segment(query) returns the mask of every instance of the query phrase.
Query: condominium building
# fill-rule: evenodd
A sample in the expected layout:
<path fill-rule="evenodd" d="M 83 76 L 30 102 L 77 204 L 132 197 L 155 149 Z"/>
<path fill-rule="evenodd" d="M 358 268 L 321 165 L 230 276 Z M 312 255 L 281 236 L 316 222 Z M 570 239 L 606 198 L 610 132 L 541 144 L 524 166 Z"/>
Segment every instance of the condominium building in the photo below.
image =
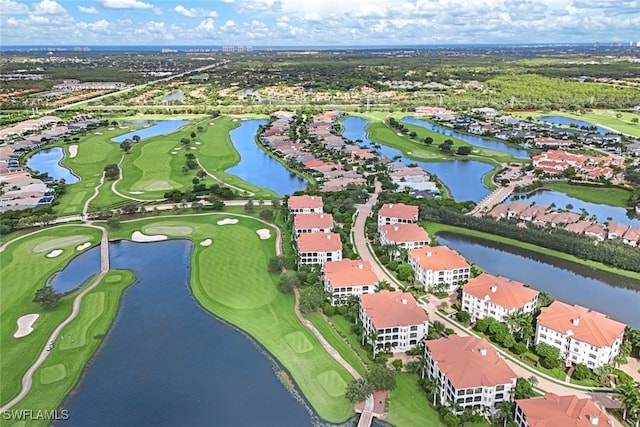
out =
<path fill-rule="evenodd" d="M 457 252 L 445 246 L 439 246 L 435 247 L 426 247 L 410 250 L 408 253 L 408 262 L 414 270 L 414 279 L 424 285 L 425 289 L 441 284 L 446 284 L 448 291 L 455 290 L 462 281 L 469 279 L 470 275 L 470 266 L 462 256 Z"/>
<path fill-rule="evenodd" d="M 297 240 L 299 260 L 299 264 L 323 264 L 329 261 L 338 261 L 342 259 L 342 243 L 340 239 L 340 235 L 335 233 L 311 233 L 309 234 L 301 234 Z"/>
<path fill-rule="evenodd" d="M 396 223 L 394 224 L 383 225 L 380 229 L 380 243 L 383 245 L 397 245 L 399 249 L 410 250 L 430 245 L 430 238 L 428 234 L 423 228 L 416 224 L 412 223 Z"/>
<path fill-rule="evenodd" d="M 326 262 L 323 267 L 324 273 L 324 287 L 325 291 L 331 294 L 331 299 L 332 305 L 344 304 L 350 296 L 374 293 L 379 280 L 368 261 L 343 259 L 344 260 Z"/>
<path fill-rule="evenodd" d="M 300 195 L 302 196 L 290 196 L 287 203 L 289 209 L 292 214 L 323 213 L 323 200 L 321 196 Z"/>
<path fill-rule="evenodd" d="M 320 232 L 329 233 L 334 226 L 333 215 L 326 213 L 309 213 L 305 214 L 295 215 L 293 229 L 296 237 L 304 233 L 315 233 Z"/>
<path fill-rule="evenodd" d="M 414 223 L 418 221 L 419 207 L 417 206 L 405 204 L 401 203 L 395 204 L 384 204 L 378 212 L 378 230 L 382 225 L 401 223 Z"/>
<path fill-rule="evenodd" d="M 590 398 L 579 398 L 575 395 L 559 396 L 553 393 L 547 393 L 542 397 L 515 400 L 515 421 L 519 427 L 569 426 L 574 427 L 612 427 L 616 425 L 609 417 L 605 411 L 597 407 Z"/>

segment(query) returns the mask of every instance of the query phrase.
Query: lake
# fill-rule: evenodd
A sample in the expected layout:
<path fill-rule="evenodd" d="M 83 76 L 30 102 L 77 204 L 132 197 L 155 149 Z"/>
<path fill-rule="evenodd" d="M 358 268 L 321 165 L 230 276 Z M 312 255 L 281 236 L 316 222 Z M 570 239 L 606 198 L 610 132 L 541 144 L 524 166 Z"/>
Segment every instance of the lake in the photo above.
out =
<path fill-rule="evenodd" d="M 66 294 L 84 285 L 89 279 L 100 271 L 101 256 L 99 245 L 78 254 L 63 270 L 53 275 L 48 282 L 54 289 L 58 293 Z"/>
<path fill-rule="evenodd" d="M 123 241 L 110 244 L 111 268 L 132 270 L 138 281 L 125 291 L 116 319 L 98 352 L 85 370 L 82 380 L 61 406 L 69 411 L 70 419 L 55 423 L 60 426 L 228 426 L 311 426 L 317 419 L 305 405 L 295 400 L 276 377 L 275 370 L 279 368 L 273 359 L 244 334 L 203 310 L 193 297 L 188 287 L 192 244 L 184 239 L 152 243 L 138 243 Z"/>
<path fill-rule="evenodd" d="M 390 159 L 397 157 L 405 164 L 416 164 L 425 171 L 437 175 L 440 180 L 447 188 L 452 198 L 458 201 L 465 201 L 470 200 L 478 202 L 491 192 L 483 183 L 483 176 L 492 170 L 493 166 L 489 164 L 470 160 L 455 160 L 443 162 L 422 162 L 405 157 L 400 150 L 381 144 L 381 148 L 377 149 L 381 154 Z M 363 146 L 370 147 L 372 143 L 369 139 L 366 130 L 369 120 L 357 117 L 349 117 L 342 121 L 343 132 L 342 136 L 352 141 L 361 140 Z"/>
<path fill-rule="evenodd" d="M 143 139 L 161 135 L 169 134 L 175 132 L 183 126 L 190 122 L 187 120 L 164 120 L 160 121 L 151 121 L 152 125 L 147 127 L 118 136 L 111 139 L 112 142 L 121 143 L 127 139 L 131 139 L 136 135 Z M 179 139 L 175 142 L 178 143 Z"/>
<path fill-rule="evenodd" d="M 575 119 L 573 119 L 561 116 L 539 116 L 535 118 L 538 119 L 537 120 L 553 124 L 565 126 L 576 126 L 579 128 L 587 127 L 590 128 L 594 126 L 596 127 L 598 133 L 603 134 L 611 133 L 611 130 L 600 126 L 595 125 L 591 123 Z"/>
<path fill-rule="evenodd" d="M 476 146 L 506 153 L 511 155 L 519 159 L 531 159 L 530 155 L 526 150 L 517 148 L 505 143 L 478 136 L 456 131 L 452 129 L 424 121 L 410 116 L 408 116 L 401 119 L 401 122 L 422 127 L 441 134 L 454 137 Z"/>
<path fill-rule="evenodd" d="M 573 205 L 572 212 L 581 213 L 581 209 L 585 209 L 589 215 L 596 215 L 598 222 L 603 223 L 608 221 L 608 218 L 612 218 L 616 222 L 629 225 L 640 226 L 640 219 L 627 217 L 627 210 L 624 208 L 592 203 L 583 201 L 560 192 L 549 190 L 540 190 L 533 193 L 519 197 L 521 202 L 529 204 L 533 202 L 537 205 L 549 206 L 554 202 L 557 209 L 565 209 L 568 204 Z M 511 203 L 515 200 L 512 196 Z"/>
<path fill-rule="evenodd" d="M 607 314 L 612 318 L 638 328 L 640 323 L 640 281 L 604 272 L 588 267 L 542 254 L 482 239 L 446 232 L 437 233 L 438 242 L 460 252 L 468 261 L 476 264 L 492 274 L 504 276 L 521 282 L 539 291 L 546 291 L 556 299 L 569 304 L 577 304 Z"/>
<path fill-rule="evenodd" d="M 61 165 L 60 162 L 64 157 L 64 150 L 60 147 L 55 147 L 46 149 L 37 152 L 27 159 L 26 166 L 33 171 L 43 172 L 47 172 L 48 176 L 56 180 L 64 179 L 67 184 L 73 184 L 79 182 L 79 177 L 74 174 L 71 170 Z"/>
<path fill-rule="evenodd" d="M 166 102 L 177 101 L 182 102 L 184 99 L 184 92 L 180 90 L 171 93 L 161 98 L 161 102 Z"/>
<path fill-rule="evenodd" d="M 259 126 L 267 124 L 267 120 L 245 120 L 236 128 L 230 131 L 230 138 L 235 148 L 241 156 L 239 163 L 226 170 L 226 172 L 237 176 L 249 183 L 269 189 L 281 196 L 292 194 L 296 191 L 303 190 L 307 187 L 308 182 L 302 178 L 286 169 L 281 163 L 264 152 L 258 145 L 256 138 Z"/>

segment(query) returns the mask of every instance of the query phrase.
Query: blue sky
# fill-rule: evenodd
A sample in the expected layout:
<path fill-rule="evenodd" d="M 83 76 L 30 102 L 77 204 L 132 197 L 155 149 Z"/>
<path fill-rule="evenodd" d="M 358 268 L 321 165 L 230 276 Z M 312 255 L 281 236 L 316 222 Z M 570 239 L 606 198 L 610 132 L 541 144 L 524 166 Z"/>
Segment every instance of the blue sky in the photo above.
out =
<path fill-rule="evenodd" d="M 640 40 L 640 0 L 211 0 L 207 1 L 141 0 L 0 0 L 0 44 L 5 45 L 155 45 L 160 46 L 195 45 L 310 46 L 499 43 L 562 43 L 619 41 L 626 43 Z"/>

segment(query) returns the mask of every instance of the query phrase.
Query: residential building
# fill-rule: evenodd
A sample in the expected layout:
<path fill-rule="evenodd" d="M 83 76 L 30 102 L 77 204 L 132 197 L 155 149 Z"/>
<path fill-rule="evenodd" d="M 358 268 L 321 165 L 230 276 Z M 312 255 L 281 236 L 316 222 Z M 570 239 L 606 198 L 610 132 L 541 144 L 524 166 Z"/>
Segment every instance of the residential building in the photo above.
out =
<path fill-rule="evenodd" d="M 334 226 L 333 215 L 326 213 L 309 213 L 305 214 L 295 215 L 294 220 L 294 225 L 293 227 L 296 237 L 304 233 L 316 233 L 320 232 L 329 233 Z"/>
<path fill-rule="evenodd" d="M 380 228 L 380 243 L 383 245 L 397 245 L 398 249 L 410 250 L 430 245 L 430 238 L 428 234 L 423 228 L 416 224 L 412 224 L 397 223 L 385 225 Z"/>
<path fill-rule="evenodd" d="M 299 264 L 323 264 L 329 261 L 338 261 L 342 259 L 342 243 L 340 239 L 340 235 L 335 233 L 311 233 L 300 235 L 297 240 L 299 261 Z"/>
<path fill-rule="evenodd" d="M 456 289 L 461 281 L 469 279 L 470 275 L 470 266 L 462 256 L 457 252 L 445 246 L 439 246 L 435 247 L 426 247 L 410 250 L 408 253 L 408 262 L 414 270 L 414 279 L 423 284 L 426 290 L 435 285 L 446 284 L 449 291 Z"/>
<path fill-rule="evenodd" d="M 604 427 L 612 427 L 616 425 L 609 417 L 605 411 L 597 407 L 590 398 L 579 398 L 575 395 L 565 396 L 559 396 L 553 393 L 547 393 L 542 397 L 526 399 L 519 399 L 515 401 L 515 421 L 519 427 L 537 427 L 556 426 L 589 427 L 597 426 Z"/>
<path fill-rule="evenodd" d="M 362 322 L 364 336 L 375 340 L 374 353 L 380 350 L 389 349 L 394 352 L 405 351 L 415 347 L 419 342 L 425 338 L 428 332 L 428 318 L 426 312 L 420 308 L 412 294 L 399 291 L 382 290 L 381 292 L 372 294 L 364 294 L 359 296 L 359 317 Z"/>
<path fill-rule="evenodd" d="M 604 314 L 576 305 L 572 306 L 555 300 L 550 306 L 543 308 L 537 318 L 535 344 L 545 343 L 559 349 L 561 358 L 568 364 L 583 364 L 592 369 L 611 363 L 619 352 L 626 325 L 606 317 Z"/>
<path fill-rule="evenodd" d="M 527 287 L 521 283 L 504 277 L 499 277 L 484 273 L 470 280 L 463 286 L 462 297 L 462 309 L 470 314 L 473 321 L 487 317 L 502 321 L 510 314 L 520 310 L 525 313 L 533 313 L 536 308 L 539 292 Z"/>
<path fill-rule="evenodd" d="M 287 202 L 290 212 L 294 214 L 309 213 L 323 213 L 323 201 L 321 196 L 300 195 L 302 196 L 290 196 Z"/>
<path fill-rule="evenodd" d="M 517 375 L 497 352 L 485 339 L 472 336 L 464 336 L 451 335 L 445 338 L 425 341 L 425 376 L 435 381 L 437 385 L 437 391 L 443 404 L 450 406 L 454 412 L 460 412 L 460 409 L 487 409 L 494 414 L 496 403 L 512 400 L 512 392 L 515 387 Z"/>
<path fill-rule="evenodd" d="M 419 208 L 418 206 L 408 205 L 401 203 L 395 204 L 384 204 L 378 212 L 378 230 L 382 225 L 401 223 L 414 223 L 418 221 Z"/>
<path fill-rule="evenodd" d="M 374 271 L 369 261 L 342 259 L 344 260 L 326 262 L 323 267 L 324 273 L 324 290 L 330 293 L 332 305 L 344 304 L 350 296 L 374 293 L 379 280 Z"/>

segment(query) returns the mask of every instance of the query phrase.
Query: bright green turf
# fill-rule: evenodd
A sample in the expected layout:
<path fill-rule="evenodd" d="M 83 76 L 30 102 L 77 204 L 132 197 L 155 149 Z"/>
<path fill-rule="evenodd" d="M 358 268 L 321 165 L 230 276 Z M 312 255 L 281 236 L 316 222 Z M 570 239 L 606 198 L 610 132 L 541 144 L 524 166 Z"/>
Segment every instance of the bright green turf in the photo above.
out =
<path fill-rule="evenodd" d="M 193 231 L 192 227 L 188 226 L 181 226 L 169 225 L 162 223 L 155 223 L 155 224 L 144 227 L 142 231 L 146 234 L 162 234 L 170 236 L 185 236 L 191 234 Z"/>
<path fill-rule="evenodd" d="M 612 110 L 590 110 L 584 114 L 571 113 L 562 111 L 541 112 L 543 111 L 531 112 L 521 112 L 511 113 L 512 115 L 524 118 L 529 117 L 535 118 L 538 116 L 562 116 L 610 128 L 616 131 L 635 136 L 640 138 L 640 124 L 630 122 L 634 118 L 640 118 L 638 114 L 626 112 L 620 112 Z M 618 119 L 615 114 L 621 114 L 621 117 Z"/>
<path fill-rule="evenodd" d="M 83 298 L 83 310 L 86 310 L 86 315 L 83 322 L 74 329 L 67 327 L 68 331 L 58 339 L 58 346 L 60 350 L 64 350 L 71 349 L 83 346 L 86 342 L 87 336 L 87 332 L 94 321 L 96 321 L 103 314 L 105 307 L 105 296 L 104 292 L 92 292 Z M 112 276 L 108 279 L 112 279 L 117 276 Z M 121 277 L 120 275 L 116 277 Z"/>
<path fill-rule="evenodd" d="M 588 202 L 620 207 L 626 207 L 631 192 L 627 190 L 619 188 L 602 188 L 591 186 L 570 185 L 566 183 L 558 182 L 550 182 L 544 184 L 545 187 Z"/>
<path fill-rule="evenodd" d="M 333 370 L 329 370 L 318 374 L 316 378 L 318 382 L 326 392 L 328 394 L 333 397 L 339 397 L 344 396 L 347 385 L 344 380 L 337 372 Z"/>
<path fill-rule="evenodd" d="M 396 376 L 397 387 L 390 393 L 388 404 L 388 414 L 387 421 L 397 427 L 430 426 L 445 426 L 440 421 L 437 411 L 431 408 L 427 397 L 417 384 L 418 377 L 416 375 L 407 373 L 401 373 Z"/>
<path fill-rule="evenodd" d="M 48 252 L 55 249 L 61 249 L 78 246 L 91 240 L 91 236 L 87 234 L 81 234 L 83 235 L 69 236 L 51 239 L 45 235 L 40 237 L 35 241 L 37 242 L 33 249 L 33 253 L 39 253 Z"/>
<path fill-rule="evenodd" d="M 66 373 L 65 364 L 57 364 L 49 366 L 40 370 L 40 383 L 44 385 L 53 383 L 61 380 L 65 378 L 67 374 Z"/>
<path fill-rule="evenodd" d="M 291 348 L 291 349 L 297 353 L 304 353 L 312 350 L 313 346 L 304 334 L 298 331 L 290 333 L 284 336 L 284 338 L 287 343 Z"/>

